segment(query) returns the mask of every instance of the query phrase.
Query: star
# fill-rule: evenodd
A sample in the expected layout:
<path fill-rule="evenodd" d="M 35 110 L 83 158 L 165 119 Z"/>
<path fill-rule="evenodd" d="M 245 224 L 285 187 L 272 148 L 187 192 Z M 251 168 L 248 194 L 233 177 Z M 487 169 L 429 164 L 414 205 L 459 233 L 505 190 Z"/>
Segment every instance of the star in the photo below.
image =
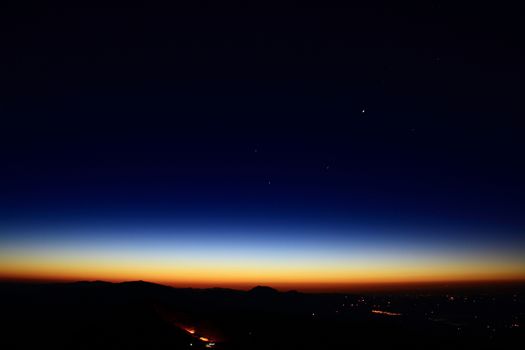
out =
<path fill-rule="evenodd" d="M 361 114 L 365 114 L 366 111 L 364 107 L 361 111 Z"/>

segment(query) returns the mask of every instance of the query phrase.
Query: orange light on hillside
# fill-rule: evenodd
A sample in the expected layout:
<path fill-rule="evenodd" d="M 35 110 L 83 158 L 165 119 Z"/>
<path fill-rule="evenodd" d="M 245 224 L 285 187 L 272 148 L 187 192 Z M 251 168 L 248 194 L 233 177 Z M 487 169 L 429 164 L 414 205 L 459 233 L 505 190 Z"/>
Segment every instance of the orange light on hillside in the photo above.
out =
<path fill-rule="evenodd" d="M 390 316 L 400 316 L 401 314 L 402 313 L 390 312 L 379 310 L 371 310 L 372 313 L 377 314 L 385 315 Z"/>
<path fill-rule="evenodd" d="M 373 315 L 374 314 L 390 316 L 400 316 L 402 315 L 398 312 L 393 312 L 378 310 L 372 310 Z"/>
<path fill-rule="evenodd" d="M 191 334 L 195 334 L 195 330 L 190 328 L 184 328 L 185 331 Z"/>
<path fill-rule="evenodd" d="M 209 340 L 208 338 L 204 337 L 199 337 L 200 340 L 206 342 L 210 341 Z"/>

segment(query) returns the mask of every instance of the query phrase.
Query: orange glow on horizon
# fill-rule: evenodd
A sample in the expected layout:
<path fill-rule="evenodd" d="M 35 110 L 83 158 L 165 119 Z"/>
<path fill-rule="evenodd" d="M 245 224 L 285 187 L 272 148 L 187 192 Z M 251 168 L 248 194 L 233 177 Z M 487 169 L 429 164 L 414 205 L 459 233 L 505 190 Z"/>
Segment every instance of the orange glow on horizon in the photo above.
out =
<path fill-rule="evenodd" d="M 413 284 L 424 283 L 472 282 L 525 281 L 525 264 L 522 257 L 480 256 L 471 257 L 453 256 L 436 257 L 418 256 L 387 256 L 378 255 L 373 258 L 362 256 L 343 258 L 309 259 L 296 257 L 271 259 L 248 257 L 244 260 L 221 256 L 217 257 L 179 258 L 168 255 L 159 256 L 142 254 L 124 255 L 114 254 L 102 255 L 97 252 L 84 252 L 76 255 L 67 251 L 56 252 L 52 251 L 16 252 L 12 250 L 5 250 L 0 256 L 0 280 L 57 281 L 102 280 L 113 282 L 143 280 L 178 287 L 193 287 L 197 288 L 220 287 L 239 289 L 249 289 L 257 285 L 265 285 L 283 290 L 320 291 L 353 289 L 368 286 Z"/>
<path fill-rule="evenodd" d="M 102 280 L 110 282 L 119 282 L 135 280 L 143 280 L 178 287 L 187 287 L 202 288 L 221 287 L 237 289 L 250 289 L 257 285 L 267 285 L 280 290 L 323 291 L 349 290 L 370 287 L 390 287 L 438 283 L 515 282 L 524 282 L 525 278 L 519 271 L 504 271 L 500 273 L 484 274 L 479 272 L 475 273 L 468 271 L 449 275 L 444 271 L 440 273 L 436 271 L 429 272 L 427 276 L 402 274 L 401 271 L 384 271 L 381 275 L 378 271 L 368 276 L 357 273 L 355 277 L 342 275 L 338 276 L 334 275 L 331 279 L 315 274 L 311 274 L 300 278 L 292 275 L 287 279 L 284 274 L 273 277 L 265 274 L 265 278 L 258 279 L 253 276 L 230 274 L 222 271 L 222 278 L 199 275 L 190 276 L 186 274 L 182 279 L 153 272 L 149 273 L 135 274 L 128 271 L 109 270 L 105 271 L 90 271 L 86 269 L 73 270 L 67 269 L 68 271 L 49 269 L 31 269 L 33 270 L 0 268 L 0 280 L 27 281 L 72 282 L 82 280 Z"/>

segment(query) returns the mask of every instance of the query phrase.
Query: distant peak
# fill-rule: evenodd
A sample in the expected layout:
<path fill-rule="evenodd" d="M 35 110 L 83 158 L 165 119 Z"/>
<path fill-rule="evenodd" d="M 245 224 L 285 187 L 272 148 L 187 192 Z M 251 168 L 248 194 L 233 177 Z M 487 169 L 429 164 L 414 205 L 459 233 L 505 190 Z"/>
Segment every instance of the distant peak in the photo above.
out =
<path fill-rule="evenodd" d="M 142 280 L 138 280 L 134 281 L 127 281 L 119 283 L 122 285 L 152 285 L 163 286 L 163 285 L 155 283 Z"/>
<path fill-rule="evenodd" d="M 249 291 L 250 293 L 265 294 L 276 294 L 280 293 L 275 289 L 271 287 L 265 286 L 256 286 Z"/>

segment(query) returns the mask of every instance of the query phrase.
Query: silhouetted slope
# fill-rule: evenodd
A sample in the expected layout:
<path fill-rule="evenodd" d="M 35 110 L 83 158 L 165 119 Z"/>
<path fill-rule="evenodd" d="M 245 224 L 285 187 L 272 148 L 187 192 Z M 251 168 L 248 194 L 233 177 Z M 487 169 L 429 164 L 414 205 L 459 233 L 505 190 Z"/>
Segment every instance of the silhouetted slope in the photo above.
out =
<path fill-rule="evenodd" d="M 280 293 L 277 290 L 270 287 L 264 286 L 257 286 L 248 291 L 253 295 L 265 296 L 272 295 L 276 295 Z"/>
<path fill-rule="evenodd" d="M 40 285 L 26 284 L 0 283 L 0 326 L 2 330 L 0 345 L 3 349 L 30 349 L 41 348 L 64 349 L 205 349 L 205 345 L 212 341 L 218 349 L 380 349 L 395 347 L 418 349 L 508 348 L 513 344 L 523 344 L 525 338 L 523 329 L 524 309 L 522 288 L 479 293 L 458 291 L 455 298 L 447 294 L 424 292 L 361 295 L 284 293 L 268 287 L 258 286 L 249 291 L 216 288 L 210 289 L 180 289 L 142 281 L 111 283 L 101 281 Z M 374 310 L 386 311 L 398 316 L 371 312 Z M 210 338 L 207 342 L 198 338 Z"/>

